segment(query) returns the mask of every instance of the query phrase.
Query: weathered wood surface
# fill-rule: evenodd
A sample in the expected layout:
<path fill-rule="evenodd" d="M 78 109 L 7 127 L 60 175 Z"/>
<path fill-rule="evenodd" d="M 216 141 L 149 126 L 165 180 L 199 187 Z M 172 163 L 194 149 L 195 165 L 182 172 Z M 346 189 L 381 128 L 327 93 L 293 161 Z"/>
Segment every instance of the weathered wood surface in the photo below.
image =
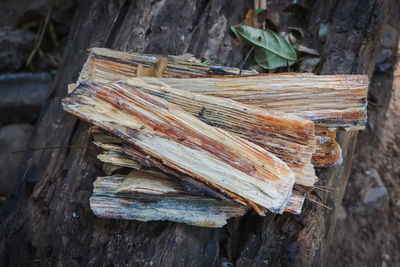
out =
<path fill-rule="evenodd" d="M 133 171 L 126 175 L 117 175 L 102 177 L 98 177 L 94 183 L 93 193 L 90 199 L 90 207 L 97 216 L 107 218 L 116 218 L 145 221 L 158 220 L 166 220 L 200 226 L 211 227 L 220 227 L 226 224 L 228 218 L 243 215 L 249 209 L 244 206 L 228 201 L 223 201 L 208 197 L 189 194 L 175 181 L 162 173 L 145 170 L 143 171 Z M 304 199 L 301 195 L 292 195 L 286 208 L 288 212 L 299 213 L 303 205 Z"/>
<path fill-rule="evenodd" d="M 139 89 L 122 84 L 81 84 L 62 101 L 64 109 L 70 113 L 103 129 L 115 136 L 120 138 L 141 154 L 146 154 L 142 160 L 152 167 L 158 167 L 164 164 L 163 170 L 173 169 L 173 172 L 181 173 L 201 182 L 242 204 L 247 203 L 253 206 L 258 205 L 273 212 L 282 213 L 291 194 L 295 179 L 295 175 L 285 163 L 275 156 L 264 149 L 230 133 L 206 124 L 180 108 L 160 98 L 145 93 Z M 138 153 L 133 156 L 131 152 L 128 156 L 135 157 Z M 190 181 L 184 181 L 193 186 Z"/>
<path fill-rule="evenodd" d="M 130 169 L 139 170 L 143 173 L 147 173 L 147 175 L 143 178 L 143 182 L 152 184 L 153 179 L 159 180 L 161 176 L 162 177 L 169 177 L 159 172 L 155 172 L 152 170 L 144 168 L 136 162 L 126 156 L 123 152 L 123 148 L 120 145 L 94 142 L 96 146 L 104 151 L 96 157 L 102 162 L 110 165 L 106 165 L 106 170 L 103 164 L 103 169 L 107 175 L 113 174 L 117 170 L 121 170 L 112 166 L 124 167 Z M 293 189 L 292 193 L 286 205 L 284 212 L 287 212 L 295 214 L 300 214 L 302 209 L 303 204 L 305 199 L 305 195 L 296 189 Z M 128 188 L 133 185 L 126 185 L 126 187 L 121 184 L 122 188 Z M 167 184 L 170 185 L 170 181 L 167 182 Z M 178 184 L 175 180 L 174 184 Z M 314 168 L 311 169 L 314 171 Z"/>
<path fill-rule="evenodd" d="M 234 217 L 243 215 L 247 210 L 246 206 L 240 205 L 230 201 L 221 201 L 213 198 L 197 196 L 188 194 L 173 181 L 168 181 L 166 177 L 162 177 L 157 180 L 157 176 L 143 177 L 143 174 L 136 173 L 126 176 L 117 175 L 104 177 L 98 177 L 94 183 L 93 195 L 90 198 L 90 207 L 97 216 L 107 218 L 115 218 L 144 221 L 159 220 L 166 220 L 206 227 L 220 227 L 226 224 L 227 219 Z M 136 183 L 141 182 L 139 187 L 132 186 Z M 128 180 L 133 180 L 127 185 Z M 125 182 L 124 188 L 121 188 Z"/>
<path fill-rule="evenodd" d="M 95 164 L 96 160 L 89 149 L 36 150 L 28 153 L 22 176 L 1 212 L 0 241 L 0 258 L 2 265 L 11 266 L 38 264 L 43 266 L 56 265 L 77 266 L 81 265 L 102 266 L 106 265 L 159 266 L 218 266 L 220 257 L 226 257 L 238 266 L 262 266 L 266 259 L 270 265 L 299 266 L 321 266 L 324 261 L 334 229 L 336 218 L 350 169 L 357 133 L 340 133 L 339 141 L 343 149 L 343 165 L 323 170 L 319 177 L 322 184 L 340 189 L 339 195 L 316 191 L 312 196 L 333 208 L 333 212 L 315 204 L 307 203 L 301 216 L 268 214 L 265 219 L 250 213 L 240 219 L 235 220 L 220 230 L 216 230 L 171 223 L 108 220 L 96 218 L 90 210 L 89 201 L 93 180 L 103 172 Z M 62 65 L 56 77 L 52 96 L 43 111 L 30 147 L 80 146 L 85 147 L 89 142 L 88 125 L 64 113 L 59 100 L 65 95 L 67 84 L 75 80 L 86 57 L 86 49 L 95 46 L 104 46 L 117 49 L 169 54 L 181 54 L 189 51 L 200 57 L 206 56 L 221 64 L 238 65 L 241 59 L 241 50 L 235 47 L 228 28 L 239 21 L 241 11 L 244 6 L 249 6 L 254 2 L 212 1 L 168 1 L 153 3 L 149 1 L 105 1 L 81 1 L 77 16 L 72 26 L 74 30 Z M 331 28 L 324 50 L 324 74 L 372 73 L 376 48 L 380 40 L 389 2 L 385 0 L 366 1 L 322 0 L 312 3 L 307 21 L 313 46 L 318 48 L 321 44 L 316 38 L 320 21 L 331 21 Z"/>

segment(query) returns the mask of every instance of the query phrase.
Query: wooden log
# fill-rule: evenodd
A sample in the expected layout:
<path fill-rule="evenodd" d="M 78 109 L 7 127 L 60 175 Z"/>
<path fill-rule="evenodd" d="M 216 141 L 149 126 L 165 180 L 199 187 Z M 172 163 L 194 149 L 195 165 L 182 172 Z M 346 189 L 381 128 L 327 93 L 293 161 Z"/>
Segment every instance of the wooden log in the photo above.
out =
<path fill-rule="evenodd" d="M 125 153 L 132 157 L 139 155 L 143 159 L 143 152 L 147 154 L 146 158 L 154 158 L 169 167 L 192 177 L 228 195 L 240 203 L 246 202 L 250 204 L 254 203 L 274 212 L 282 213 L 290 196 L 295 179 L 294 173 L 281 160 L 259 147 L 245 140 L 205 124 L 179 108 L 159 98 L 145 94 L 139 90 L 123 85 L 109 84 L 105 85 L 89 84 L 82 84 L 75 89 L 73 93 L 63 100 L 64 109 L 71 113 L 104 129 L 132 145 Z"/>

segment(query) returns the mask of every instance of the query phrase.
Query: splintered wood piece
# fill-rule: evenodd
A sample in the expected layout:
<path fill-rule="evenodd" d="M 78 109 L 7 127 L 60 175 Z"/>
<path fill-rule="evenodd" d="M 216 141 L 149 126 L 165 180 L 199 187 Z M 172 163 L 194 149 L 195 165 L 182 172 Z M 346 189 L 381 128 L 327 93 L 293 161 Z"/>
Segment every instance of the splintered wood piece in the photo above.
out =
<path fill-rule="evenodd" d="M 161 78 L 167 66 L 168 62 L 166 58 L 160 58 L 155 64 L 154 66 L 150 67 L 143 67 L 143 65 L 139 64 L 137 70 L 137 77 L 156 77 Z"/>
<path fill-rule="evenodd" d="M 305 196 L 297 192 L 294 192 L 288 202 L 286 207 L 285 212 L 291 213 L 294 214 L 301 214 L 302 208 L 305 200 Z"/>
<path fill-rule="evenodd" d="M 137 77 L 137 70 L 139 65 L 150 68 L 154 66 L 157 62 L 157 61 L 164 56 L 158 55 L 136 53 L 126 53 L 104 48 L 91 48 L 89 51 L 89 56 L 82 70 L 78 79 L 78 83 L 85 82 L 94 82 L 93 78 L 96 78 L 96 82 L 118 81 L 126 78 Z M 163 77 L 180 77 L 197 75 L 222 74 L 239 74 L 240 69 L 216 65 L 212 66 L 201 63 L 201 61 L 193 57 L 175 56 L 167 56 L 168 65 L 163 73 Z M 253 74 L 257 72 L 243 70 L 242 74 Z M 102 80 L 97 80 L 98 78 Z"/>
<path fill-rule="evenodd" d="M 172 187 L 175 191 L 177 186 L 183 189 L 181 193 L 184 193 L 191 190 L 185 189 L 175 181 L 168 176 L 163 173 L 151 171 L 152 170 L 140 168 L 140 171 L 131 171 L 129 177 L 127 177 L 131 179 L 126 179 L 124 183 L 120 184 L 120 185 L 117 191 L 122 190 L 125 192 L 131 191 L 131 192 L 135 191 L 138 187 L 148 191 L 165 192 L 169 190 L 168 187 Z M 138 164 L 134 161 L 128 158 L 123 154 L 121 146 L 113 144 L 105 144 L 97 142 L 94 142 L 95 145 L 104 150 L 104 153 L 99 155 L 109 154 L 106 152 L 113 152 L 113 160 L 117 165 L 129 168 L 133 165 Z M 284 211 L 295 214 L 300 214 L 302 207 L 305 198 L 298 192 L 294 191 L 289 199 Z M 160 183 L 160 178 L 169 180 L 163 185 L 158 184 L 158 190 L 155 185 L 152 190 L 148 185 L 152 185 L 151 180 L 157 180 L 158 183 Z M 101 157 L 97 156 L 100 161 L 107 162 L 107 157 Z M 93 131 L 93 129 L 97 127 L 92 127 L 91 132 L 95 134 L 99 134 L 97 130 Z M 141 179 L 136 180 L 132 178 L 138 177 L 139 174 Z M 311 170 L 315 172 L 313 166 Z M 146 178 L 151 181 L 145 181 Z M 122 142 L 120 139 L 118 143 Z"/>
<path fill-rule="evenodd" d="M 342 153 L 341 149 L 339 145 L 336 141 L 336 131 L 331 131 L 325 127 L 318 126 L 315 128 L 315 132 L 317 140 L 316 150 L 312 158 L 312 162 L 315 167 L 326 167 L 341 164 L 342 160 Z"/>
<path fill-rule="evenodd" d="M 69 112 L 104 129 L 132 146 L 130 151 L 124 150 L 124 153 L 132 157 L 140 153 L 142 158 L 147 153 L 146 158 L 153 158 L 163 165 L 194 178 L 210 187 L 215 188 L 240 203 L 244 201 L 254 206 L 258 205 L 273 212 L 282 213 L 290 196 L 295 179 L 295 175 L 283 161 L 260 147 L 241 138 L 232 135 L 223 130 L 207 125 L 181 109 L 161 99 L 125 85 L 116 85 L 80 84 L 63 102 L 64 109 Z"/>
<path fill-rule="evenodd" d="M 121 153 L 118 153 L 110 151 L 106 151 L 101 154 L 100 154 L 96 157 L 101 161 L 105 163 L 108 163 L 123 167 L 128 167 L 134 169 L 140 169 L 141 167 L 142 166 Z"/>
<path fill-rule="evenodd" d="M 144 221 L 161 220 L 165 220 L 205 227 L 221 227 L 226 224 L 227 219 L 233 217 L 242 216 L 247 211 L 247 207 L 231 201 L 223 201 L 214 199 L 210 197 L 176 193 L 159 194 L 138 192 L 123 192 L 117 193 L 118 188 L 125 182 L 126 177 L 118 175 L 104 177 L 98 177 L 94 183 L 93 193 L 90 199 L 90 207 L 96 216 L 101 217 L 115 219 L 123 219 Z"/>
<path fill-rule="evenodd" d="M 239 70 L 220 66 L 212 66 L 200 63 L 193 58 L 189 59 L 180 57 L 168 56 L 168 65 L 162 77 L 178 77 L 165 79 L 161 81 L 168 84 L 173 88 L 232 99 L 242 103 L 268 109 L 291 113 L 313 121 L 319 125 L 330 127 L 345 127 L 351 130 L 359 130 L 365 128 L 368 84 L 368 77 L 364 75 L 316 75 L 308 73 L 295 73 L 267 74 L 236 76 L 222 76 L 206 77 L 210 74 L 239 74 Z M 92 48 L 89 57 L 84 66 L 76 84 L 83 82 L 115 82 L 135 77 L 138 64 L 146 65 L 151 68 L 161 56 L 135 53 L 127 53 L 101 48 Z M 154 78 L 146 78 L 156 83 L 161 82 Z M 244 70 L 243 74 L 251 74 Z M 198 76 L 192 79 L 188 76 Z M 187 78 L 183 80 L 179 78 Z"/>
<path fill-rule="evenodd" d="M 260 146 L 286 162 L 291 169 L 295 172 L 296 178 L 296 183 L 308 186 L 312 186 L 317 179 L 311 160 L 312 155 L 315 150 L 315 144 L 314 125 L 312 121 L 301 119 L 303 118 L 280 112 L 272 112 L 246 105 L 227 99 L 201 95 L 164 86 L 152 85 L 139 79 L 131 79 L 126 81 L 128 85 L 136 88 L 150 94 L 155 95 L 179 107 L 197 117 L 204 122 L 210 125 L 226 130 Z"/>
<path fill-rule="evenodd" d="M 138 177 L 140 174 L 140 182 L 135 180 L 131 181 L 127 179 L 127 182 L 120 185 L 117 191 L 121 190 L 128 191 L 135 191 L 135 189 L 139 187 L 143 189 L 150 191 L 152 190 L 156 192 L 165 192 L 170 189 L 167 187 L 172 187 L 175 191 L 178 185 L 182 190 L 181 194 L 188 191 L 185 189 L 174 180 L 169 177 L 163 173 L 159 172 L 155 172 L 148 169 L 142 169 L 141 167 L 140 171 L 131 171 L 129 177 L 130 179 L 133 176 Z M 298 192 L 294 191 L 289 200 L 285 208 L 284 212 L 287 212 L 295 214 L 300 214 L 304 200 L 304 196 L 303 196 Z M 131 168 L 130 165 L 137 163 L 131 159 L 131 163 L 124 166 L 126 162 L 126 155 L 115 152 L 116 158 L 114 159 L 118 164 L 120 166 Z M 145 189 L 143 184 L 147 185 L 149 182 L 144 181 L 144 179 L 153 180 L 160 180 L 160 178 L 169 180 L 163 185 L 158 184 L 158 190 L 155 185 L 152 189 L 147 186 L 146 185 Z M 115 146 L 111 145 L 102 144 L 95 142 L 96 145 L 101 148 L 107 153 L 107 149 L 111 149 L 113 151 L 117 151 L 116 150 Z M 121 157 L 122 161 L 118 161 L 118 157 Z M 103 158 L 98 157 L 101 162 Z"/>
<path fill-rule="evenodd" d="M 177 89 L 185 90 L 201 94 L 209 95 L 231 99 L 246 104 L 274 111 L 280 111 L 293 114 L 312 121 L 318 125 L 329 127 L 345 127 L 351 129 L 359 130 L 365 127 L 367 107 L 368 77 L 364 75 L 316 75 L 308 73 L 284 73 L 280 74 L 266 74 L 239 76 L 222 76 L 187 78 L 142 78 L 146 81 L 158 84 L 167 84 Z"/>
<path fill-rule="evenodd" d="M 118 187 L 114 193 L 129 193 L 133 192 L 153 194 L 158 194 L 179 193 L 184 194 L 186 191 L 177 182 L 166 175 L 162 173 L 158 172 L 146 171 L 131 171 L 124 181 L 118 185 Z"/>

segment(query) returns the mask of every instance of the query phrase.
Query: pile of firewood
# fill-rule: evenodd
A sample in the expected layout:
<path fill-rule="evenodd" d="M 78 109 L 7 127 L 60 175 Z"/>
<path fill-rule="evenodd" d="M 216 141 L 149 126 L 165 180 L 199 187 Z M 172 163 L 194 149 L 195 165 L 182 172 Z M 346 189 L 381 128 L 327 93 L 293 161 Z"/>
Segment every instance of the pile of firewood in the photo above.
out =
<path fill-rule="evenodd" d="M 321 76 L 306 73 L 258 74 L 245 70 L 240 73 L 239 69 L 205 64 L 191 57 L 147 55 L 134 53 L 125 53 L 93 47 L 76 83 L 69 86 L 69 94 L 63 101 L 63 106 L 66 111 L 94 125 L 91 130 L 94 142 L 102 151 L 98 156 L 108 177 L 97 177 L 90 203 L 93 212 L 100 217 L 142 220 L 167 220 L 202 226 L 219 227 L 225 224 L 228 218 L 243 215 L 250 207 L 262 216 L 268 211 L 279 213 L 288 212 L 300 214 L 305 197 L 305 193 L 312 189 L 317 180 L 314 167 L 327 167 L 341 163 L 341 148 L 335 140 L 337 130 L 359 130 L 365 128 L 368 84 L 367 75 L 333 75 Z"/>

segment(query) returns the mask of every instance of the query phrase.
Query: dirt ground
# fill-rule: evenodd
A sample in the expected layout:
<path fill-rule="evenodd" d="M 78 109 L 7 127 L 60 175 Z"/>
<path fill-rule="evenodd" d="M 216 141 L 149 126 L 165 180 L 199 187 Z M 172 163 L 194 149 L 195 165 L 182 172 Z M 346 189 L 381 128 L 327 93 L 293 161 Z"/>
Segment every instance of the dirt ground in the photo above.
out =
<path fill-rule="evenodd" d="M 342 207 L 336 227 L 336 233 L 331 248 L 331 252 L 327 266 L 400 266 L 400 201 L 398 197 L 400 193 L 400 86 L 400 52 L 396 44 L 392 50 L 392 54 L 387 61 L 394 66 L 382 73 L 375 73 L 371 81 L 369 90 L 368 121 L 367 129 L 359 133 L 355 156 L 349 182 L 345 192 Z M 371 168 L 376 169 L 387 191 L 387 198 L 376 202 L 376 206 L 363 207 L 362 196 L 365 190 L 365 178 L 371 174 Z M 395 5 L 388 23 L 399 33 L 399 7 Z M 393 37 L 398 42 L 398 34 Z"/>

